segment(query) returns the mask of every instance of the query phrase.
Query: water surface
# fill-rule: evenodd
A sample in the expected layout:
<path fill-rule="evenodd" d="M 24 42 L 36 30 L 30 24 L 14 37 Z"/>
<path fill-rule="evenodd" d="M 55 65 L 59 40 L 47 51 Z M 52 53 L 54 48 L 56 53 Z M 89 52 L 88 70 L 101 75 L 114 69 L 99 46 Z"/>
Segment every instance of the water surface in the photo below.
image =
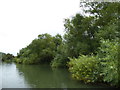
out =
<path fill-rule="evenodd" d="M 71 74 L 67 71 L 68 70 L 63 68 L 59 69 L 52 69 L 50 66 L 46 65 L 23 65 L 12 63 L 2 63 L 1 65 L 0 63 L 0 68 L 2 67 L 2 71 L 0 70 L 0 73 L 2 73 L 2 88 L 96 88 L 105 87 L 107 86 L 95 85 L 85 84 L 75 80 L 71 78 Z"/>

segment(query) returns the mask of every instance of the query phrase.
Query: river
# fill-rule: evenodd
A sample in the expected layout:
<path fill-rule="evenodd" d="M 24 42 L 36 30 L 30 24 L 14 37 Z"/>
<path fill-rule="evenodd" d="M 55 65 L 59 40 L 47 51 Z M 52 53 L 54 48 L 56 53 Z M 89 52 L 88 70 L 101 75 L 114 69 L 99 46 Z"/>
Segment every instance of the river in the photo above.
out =
<path fill-rule="evenodd" d="M 62 68 L 56 69 L 52 69 L 50 66 L 46 65 L 23 65 L 12 63 L 4 63 L 0 64 L 0 78 L 1 76 L 0 84 L 3 84 L 0 87 L 1 88 L 98 88 L 105 87 L 107 86 L 97 85 L 85 84 L 71 78 L 71 74 L 67 71 L 67 69 Z"/>

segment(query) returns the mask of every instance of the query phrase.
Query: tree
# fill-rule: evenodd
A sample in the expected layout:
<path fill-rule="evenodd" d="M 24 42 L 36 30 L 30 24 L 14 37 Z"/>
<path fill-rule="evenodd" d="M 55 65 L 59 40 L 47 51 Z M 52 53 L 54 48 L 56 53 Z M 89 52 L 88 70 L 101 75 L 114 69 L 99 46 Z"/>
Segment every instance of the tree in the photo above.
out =
<path fill-rule="evenodd" d="M 0 52 L 1 58 L 1 60 L 6 62 L 11 61 L 12 61 L 12 60 L 14 57 L 15 56 L 9 53 L 5 54 L 7 53 L 4 53 Z"/>
<path fill-rule="evenodd" d="M 71 19 L 66 19 L 65 22 L 64 27 L 65 25 L 66 34 L 64 35 L 65 39 L 65 41 L 67 45 L 69 56 L 76 57 L 80 56 L 78 55 L 81 54 L 90 54 L 92 52 L 96 51 L 96 50 L 98 46 L 98 44 L 94 34 L 95 34 L 96 30 L 93 25 L 94 24 L 93 20 L 94 22 L 93 18 L 94 19 L 93 17 L 84 17 L 79 14 L 75 14 L 77 15 L 75 16 L 70 20 Z"/>
<path fill-rule="evenodd" d="M 58 34 L 55 36 L 54 37 L 49 34 L 45 33 L 47 34 L 42 34 L 38 35 L 38 38 L 34 39 L 28 46 L 20 50 L 20 52 L 19 52 L 17 57 L 20 59 L 16 61 L 18 61 L 18 62 L 22 60 L 22 63 L 30 64 L 43 63 L 49 63 L 54 59 L 57 48 L 61 43 L 62 42 L 62 38 L 61 35 Z"/>

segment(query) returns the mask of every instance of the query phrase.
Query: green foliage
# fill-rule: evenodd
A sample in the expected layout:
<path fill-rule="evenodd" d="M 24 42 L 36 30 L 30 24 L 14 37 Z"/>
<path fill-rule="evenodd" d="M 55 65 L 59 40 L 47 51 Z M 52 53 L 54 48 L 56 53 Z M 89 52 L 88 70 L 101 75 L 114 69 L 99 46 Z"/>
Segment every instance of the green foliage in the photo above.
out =
<path fill-rule="evenodd" d="M 51 63 L 51 67 L 55 68 L 60 67 L 65 67 L 66 66 L 65 63 L 65 59 L 67 59 L 63 57 L 65 56 L 59 55 L 57 54 Z"/>
<path fill-rule="evenodd" d="M 51 35 L 47 34 L 40 34 L 42 35 L 38 35 L 38 38 L 33 40 L 28 46 L 20 50 L 20 51 L 17 56 L 18 60 L 16 58 L 16 62 L 26 64 L 32 64 L 45 63 L 49 63 L 54 59 L 56 50 L 57 50 L 57 47 L 61 44 L 62 40 L 62 39 L 61 35 L 57 34 L 56 36 L 52 37 Z"/>
<path fill-rule="evenodd" d="M 53 42 L 55 43 L 56 47 L 60 45 L 61 45 L 62 41 L 62 36 L 58 34 L 54 37 L 53 38 Z"/>
<path fill-rule="evenodd" d="M 80 53 L 81 54 L 85 54 L 85 55 L 87 54 L 94 53 L 99 45 L 98 41 L 96 40 L 95 35 L 94 35 L 97 30 L 94 27 L 94 19 L 91 15 L 91 17 L 83 17 L 82 15 L 78 14 L 75 15 L 77 16 L 72 17 L 71 21 L 70 19 L 65 19 L 65 24 L 64 24 L 66 32 L 65 36 L 64 34 L 65 42 L 67 45 L 67 49 L 68 53 L 67 51 L 69 57 L 78 57 Z"/>
<path fill-rule="evenodd" d="M 66 66 L 68 59 L 66 51 L 66 45 L 62 43 L 57 49 L 56 55 L 55 56 L 52 62 L 51 61 L 51 65 L 53 68 L 62 67 L 66 67 Z"/>
<path fill-rule="evenodd" d="M 119 60 L 118 55 L 119 55 L 119 51 L 118 51 L 120 46 L 119 45 L 119 40 L 117 37 L 116 39 L 111 41 L 109 40 L 101 40 L 101 46 L 99 47 L 99 51 L 98 51 L 96 56 L 90 55 L 91 56 L 86 55 L 82 55 L 77 58 L 70 58 L 70 62 L 68 62 L 69 71 L 72 73 L 72 77 L 78 80 L 84 81 L 86 83 L 99 81 L 97 82 L 106 82 L 112 85 L 113 86 L 120 86 L 119 81 L 120 83 L 120 76 L 119 78 L 120 72 L 119 68 L 120 68 L 119 64 Z"/>
<path fill-rule="evenodd" d="M 70 58 L 70 62 L 68 62 L 69 71 L 72 73 L 72 77 L 77 79 L 78 80 L 84 81 L 86 83 L 94 82 L 98 81 L 99 75 L 98 59 L 96 56 L 95 56 L 82 55 L 77 58 Z"/>
<path fill-rule="evenodd" d="M 29 64 L 47 63 L 51 64 L 52 67 L 66 67 L 67 61 L 68 63 L 69 71 L 72 72 L 72 77 L 85 82 L 86 83 L 101 82 L 105 82 L 110 83 L 110 84 L 115 86 L 119 86 L 120 80 L 120 67 L 119 63 L 120 59 L 120 55 L 118 55 L 120 50 L 119 42 L 120 34 L 120 3 L 118 2 L 111 3 L 109 2 L 95 2 L 87 3 L 85 2 L 81 4 L 81 7 L 83 7 L 85 13 L 89 13 L 89 16 L 84 16 L 80 14 L 76 14 L 76 15 L 69 19 L 65 19 L 65 32 L 63 40 L 61 36 L 62 35 L 57 34 L 56 36 L 52 36 L 49 34 L 41 34 L 37 36 L 39 37 L 35 39 L 26 47 L 21 49 L 14 61 L 18 63 Z M 91 55 L 89 54 L 94 53 Z"/>
<path fill-rule="evenodd" d="M 14 58 L 13 61 L 19 64 L 23 63 L 22 62 L 22 59 L 18 58 Z"/>
<path fill-rule="evenodd" d="M 72 23 L 70 20 L 67 20 L 68 24 L 67 27 L 69 27 L 68 29 L 71 29 L 68 31 L 67 29 L 67 34 L 68 34 L 66 41 L 70 41 L 66 43 L 71 50 L 70 46 L 74 47 L 72 48 L 72 53 L 75 53 L 76 50 L 78 54 L 85 54 L 82 56 L 80 56 L 77 58 L 70 59 L 70 63 L 69 61 L 68 64 L 70 72 L 72 72 L 72 76 L 78 80 L 82 80 L 85 82 L 92 82 L 99 81 L 99 77 L 102 82 L 106 82 L 114 86 L 120 86 L 120 79 L 119 74 L 120 76 L 120 72 L 119 67 L 120 69 L 119 60 L 119 48 L 120 28 L 120 23 L 119 18 L 120 12 L 118 11 L 120 8 L 120 3 L 99 3 L 95 2 L 91 3 L 86 3 L 82 5 L 89 8 L 89 9 L 84 11 L 92 14 L 89 18 L 85 17 L 80 19 L 82 21 L 79 21 L 80 25 L 79 24 L 79 29 L 76 29 L 78 23 L 77 21 L 78 19 L 75 21 L 77 24 Z M 86 38 L 83 39 L 84 38 L 80 37 L 85 34 L 81 34 L 80 33 L 83 33 L 85 30 L 89 31 L 88 26 L 89 26 L 90 30 L 90 35 L 91 33 L 92 37 Z M 84 40 L 85 41 L 82 41 L 82 44 L 80 39 L 77 41 L 77 32 L 75 35 L 75 30 L 77 30 L 78 31 L 81 30 L 78 35 L 80 35 L 79 37 Z M 95 54 L 95 56 L 91 55 L 92 56 L 88 56 L 88 55 L 90 51 L 89 47 L 93 48 L 94 46 L 95 43 L 95 47 L 93 51 L 91 52 Z M 94 65 L 91 64 L 93 67 L 89 67 L 91 66 L 87 63 L 94 63 L 91 61 L 95 61 L 97 63 Z M 87 52 L 88 53 L 83 53 L 82 50 L 78 49 L 75 48 L 77 48 L 77 44 L 79 47 L 78 48 L 82 47 L 83 51 Z M 90 76 L 88 80 L 84 78 L 87 76 L 87 73 L 89 77 Z M 95 76 L 94 73 L 94 69 L 95 69 L 97 73 Z M 76 19 L 79 16 L 75 16 Z M 93 69 L 93 71 L 92 70 L 90 71 L 89 69 Z M 97 52 L 93 52 L 97 50 Z M 85 66 L 87 67 L 89 68 L 85 68 Z M 88 46 L 84 45 L 87 44 Z M 76 57 L 75 55 L 72 56 Z M 79 46 L 78 43 L 79 43 L 80 43 Z M 84 71 L 85 73 L 85 74 L 83 73 Z M 76 46 L 71 46 L 74 45 Z M 91 20 L 90 18 L 91 16 Z M 83 27 L 84 25 L 84 29 Z M 72 34 L 71 32 L 72 30 Z M 76 41 L 75 39 L 76 37 Z M 97 69 L 96 67 L 97 65 Z"/>
<path fill-rule="evenodd" d="M 96 22 L 95 25 L 96 26 L 98 27 L 98 25 L 100 29 L 101 28 L 108 24 L 110 21 L 116 18 L 118 19 L 118 18 L 120 14 L 120 2 L 85 2 L 81 4 L 81 8 L 82 6 L 85 12 L 90 14 L 90 15 L 94 16 L 95 22 Z M 86 9 L 87 7 L 87 11 Z"/>
<path fill-rule="evenodd" d="M 105 39 L 106 41 L 106 39 L 113 40 L 117 38 L 115 37 L 120 38 L 120 29 L 119 31 L 120 27 L 120 21 L 116 19 L 112 20 L 111 20 L 107 25 L 102 28 L 95 34 L 97 38 L 101 40 L 101 39 Z"/>
<path fill-rule="evenodd" d="M 99 48 L 100 50 L 98 53 L 99 58 L 100 56 L 100 60 L 101 68 L 100 66 L 101 72 L 102 77 L 103 75 L 103 81 L 111 84 L 112 85 L 118 85 L 116 86 L 120 85 L 119 83 L 120 81 L 119 73 L 118 68 L 120 68 L 120 66 L 118 66 L 119 61 L 118 60 L 118 54 L 119 56 L 118 50 L 119 44 L 118 40 L 111 41 L 109 40 L 101 40 L 101 47 Z"/>
<path fill-rule="evenodd" d="M 0 56 L 1 60 L 7 62 L 11 62 L 13 59 L 14 57 L 15 56 L 9 53 L 5 54 L 7 53 L 4 53 L 0 52 Z"/>

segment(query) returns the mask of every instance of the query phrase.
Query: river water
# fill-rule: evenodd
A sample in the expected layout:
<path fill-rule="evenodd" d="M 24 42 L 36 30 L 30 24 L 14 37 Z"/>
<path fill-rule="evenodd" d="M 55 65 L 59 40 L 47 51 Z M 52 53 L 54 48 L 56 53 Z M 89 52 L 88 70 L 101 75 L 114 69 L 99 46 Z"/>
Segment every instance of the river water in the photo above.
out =
<path fill-rule="evenodd" d="M 0 86 L 1 84 L 0 88 L 100 88 L 105 87 L 107 86 L 95 85 L 85 84 L 75 80 L 71 78 L 71 74 L 67 71 L 68 70 L 63 68 L 59 69 L 52 69 L 50 66 L 46 65 L 23 65 L 12 63 L 4 63 L 0 64 Z"/>

